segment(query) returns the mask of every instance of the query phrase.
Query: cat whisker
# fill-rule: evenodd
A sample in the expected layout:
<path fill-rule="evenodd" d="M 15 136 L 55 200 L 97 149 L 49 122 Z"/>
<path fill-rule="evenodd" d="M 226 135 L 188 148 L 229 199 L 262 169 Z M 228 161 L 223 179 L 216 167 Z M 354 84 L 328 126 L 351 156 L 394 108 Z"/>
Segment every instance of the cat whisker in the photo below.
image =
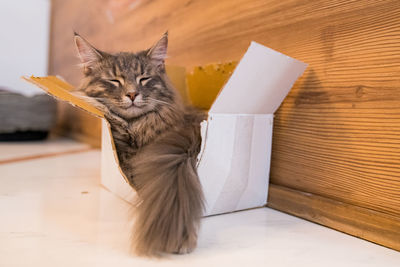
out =
<path fill-rule="evenodd" d="M 86 102 L 103 111 L 103 112 L 107 112 L 109 111 L 108 108 L 101 102 L 105 99 L 98 97 L 91 97 L 83 94 L 85 93 L 78 91 L 71 91 L 70 93 L 73 95 Z"/>
<path fill-rule="evenodd" d="M 172 104 L 161 100 L 159 100 L 152 98 L 147 98 L 155 102 L 161 103 L 166 105 L 173 106 Z"/>
<path fill-rule="evenodd" d="M 103 99 L 99 97 L 94 97 L 85 95 L 83 92 L 79 91 L 70 91 L 71 94 L 79 98 L 84 99 Z"/>

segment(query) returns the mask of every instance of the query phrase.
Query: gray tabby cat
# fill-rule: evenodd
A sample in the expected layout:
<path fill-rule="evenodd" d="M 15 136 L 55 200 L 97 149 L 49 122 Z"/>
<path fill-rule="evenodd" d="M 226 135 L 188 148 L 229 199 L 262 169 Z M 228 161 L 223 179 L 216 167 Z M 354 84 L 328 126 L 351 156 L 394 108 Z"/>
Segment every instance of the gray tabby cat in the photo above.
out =
<path fill-rule="evenodd" d="M 185 107 L 176 91 L 169 81 L 165 71 L 164 61 L 166 57 L 168 38 L 166 33 L 152 48 L 135 53 L 125 53 L 109 54 L 95 48 L 79 35 L 75 34 L 75 44 L 83 66 L 84 77 L 78 90 L 82 97 L 94 104 L 105 113 L 105 117 L 110 123 L 121 167 L 133 188 L 137 191 L 140 201 L 136 208 L 133 235 L 133 243 L 136 253 L 153 256 L 163 253 L 188 253 L 196 247 L 198 229 L 203 210 L 203 194 L 196 168 L 196 159 L 200 149 L 201 140 L 200 133 L 200 122 L 205 118 L 204 114 L 192 108 Z"/>

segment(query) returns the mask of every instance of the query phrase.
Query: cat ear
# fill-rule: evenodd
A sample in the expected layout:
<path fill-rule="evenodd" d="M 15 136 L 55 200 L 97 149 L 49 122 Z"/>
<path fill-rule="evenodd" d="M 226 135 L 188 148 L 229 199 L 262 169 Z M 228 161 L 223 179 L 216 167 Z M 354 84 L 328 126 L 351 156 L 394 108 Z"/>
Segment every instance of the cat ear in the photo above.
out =
<path fill-rule="evenodd" d="M 95 62 L 102 58 L 103 56 L 101 52 L 95 48 L 87 41 L 78 34 L 74 32 L 74 40 L 77 51 L 80 59 L 85 69 L 90 69 L 94 62 Z"/>
<path fill-rule="evenodd" d="M 165 32 L 164 34 L 158 42 L 151 48 L 149 50 L 147 54 L 150 58 L 153 63 L 158 67 L 164 65 L 164 62 L 167 55 L 168 37 L 168 32 Z"/>

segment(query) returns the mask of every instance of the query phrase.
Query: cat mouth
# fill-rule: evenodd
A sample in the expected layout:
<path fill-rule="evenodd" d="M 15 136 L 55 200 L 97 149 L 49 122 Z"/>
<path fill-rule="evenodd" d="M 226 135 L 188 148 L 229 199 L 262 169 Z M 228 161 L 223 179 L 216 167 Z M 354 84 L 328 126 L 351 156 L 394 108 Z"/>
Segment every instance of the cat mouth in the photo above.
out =
<path fill-rule="evenodd" d="M 144 108 L 132 103 L 128 106 L 121 106 L 114 112 L 119 115 L 118 116 L 122 117 L 126 119 L 130 119 L 136 117 L 144 112 Z"/>
<path fill-rule="evenodd" d="M 132 102 L 129 106 L 123 107 L 127 110 L 134 109 L 140 109 L 144 107 L 145 105 L 140 103 L 136 103 Z"/>

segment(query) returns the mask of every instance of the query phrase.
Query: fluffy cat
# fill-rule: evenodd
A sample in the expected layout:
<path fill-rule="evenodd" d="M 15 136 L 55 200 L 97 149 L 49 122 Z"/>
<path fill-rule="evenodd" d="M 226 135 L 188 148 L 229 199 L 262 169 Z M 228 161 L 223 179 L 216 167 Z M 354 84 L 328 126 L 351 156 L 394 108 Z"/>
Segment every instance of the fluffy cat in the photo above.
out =
<path fill-rule="evenodd" d="M 204 114 L 192 108 L 185 107 L 176 91 L 169 81 L 165 71 L 164 61 L 166 57 L 168 38 L 167 33 L 150 49 L 134 53 L 125 52 L 114 54 L 106 53 L 95 48 L 79 35 L 75 34 L 75 44 L 82 63 L 84 77 L 78 89 L 81 96 L 95 105 L 105 113 L 105 117 L 110 123 L 121 167 L 130 184 L 138 193 L 139 201 L 134 214 L 135 220 L 133 232 L 133 246 L 137 254 L 155 256 L 164 253 L 189 253 L 196 247 L 198 230 L 203 211 L 203 194 L 196 168 L 196 159 L 200 149 L 201 140 L 200 131 L 200 122 L 205 118 Z"/>

